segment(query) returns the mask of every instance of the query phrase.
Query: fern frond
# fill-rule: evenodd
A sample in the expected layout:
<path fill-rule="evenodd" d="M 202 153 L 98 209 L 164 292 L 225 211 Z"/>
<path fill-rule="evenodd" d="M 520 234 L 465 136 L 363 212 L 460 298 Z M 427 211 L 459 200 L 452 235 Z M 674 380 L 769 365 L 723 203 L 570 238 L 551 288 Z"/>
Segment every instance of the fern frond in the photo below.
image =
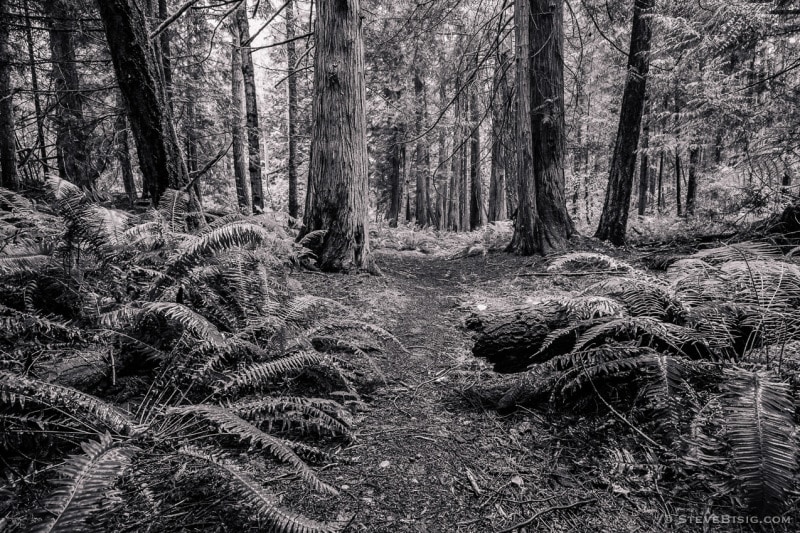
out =
<path fill-rule="evenodd" d="M 241 418 L 231 411 L 222 407 L 204 404 L 170 408 L 168 414 L 180 416 L 196 417 L 210 422 L 219 428 L 224 433 L 235 437 L 242 442 L 246 442 L 255 447 L 261 447 L 272 457 L 288 465 L 307 483 L 316 491 L 333 495 L 339 494 L 337 490 L 319 479 L 303 460 L 281 441 Z"/>
<path fill-rule="evenodd" d="M 186 446 L 179 450 L 180 454 L 205 462 L 214 466 L 229 477 L 231 488 L 239 495 L 243 502 L 251 507 L 263 518 L 269 522 L 274 533 L 336 533 L 336 528 L 329 524 L 320 523 L 309 519 L 301 515 L 284 510 L 279 506 L 276 498 L 262 487 L 237 466 L 210 452 L 193 446 Z"/>
<path fill-rule="evenodd" d="M 319 364 L 323 359 L 320 353 L 303 351 L 264 363 L 257 363 L 244 368 L 232 374 L 227 375 L 224 381 L 217 387 L 217 391 L 224 392 L 234 387 L 241 388 L 260 388 L 276 377 L 291 372 L 296 372 L 308 366 Z"/>
<path fill-rule="evenodd" d="M 285 420 L 299 422 L 304 428 L 314 427 L 318 430 L 328 431 L 335 435 L 350 435 L 350 425 L 347 420 L 348 414 L 339 403 L 332 400 L 317 399 L 301 397 L 267 397 L 256 400 L 240 401 L 229 404 L 229 408 L 243 418 L 261 424 L 265 422 L 269 424 L 276 420 Z"/>
<path fill-rule="evenodd" d="M 549 272 L 560 271 L 591 271 L 624 272 L 631 272 L 636 271 L 631 265 L 627 263 L 604 254 L 593 252 L 571 252 L 558 257 L 551 261 L 547 268 Z"/>
<path fill-rule="evenodd" d="M 772 245 L 766 243 L 752 242 L 747 242 L 735 243 L 719 247 L 715 247 L 699 251 L 693 254 L 692 258 L 699 259 L 712 264 L 718 264 L 733 261 L 774 260 L 779 258 L 783 255 L 780 249 Z"/>
<path fill-rule="evenodd" d="M 59 470 L 62 478 L 57 481 L 57 487 L 46 503 L 47 511 L 54 516 L 32 528 L 35 533 L 67 532 L 87 530 L 86 521 L 93 513 L 102 510 L 110 495 L 113 486 L 116 480 L 130 464 L 131 457 L 139 450 L 134 446 L 117 444 L 108 433 L 100 437 L 100 442 L 91 441 L 81 444 L 84 454 L 70 457 Z"/>
<path fill-rule="evenodd" d="M 750 510 L 757 513 L 769 515 L 779 515 L 785 507 L 787 493 L 792 489 L 798 464 L 797 459 L 796 427 L 793 419 L 794 408 L 790 388 L 770 373 L 737 369 L 727 371 L 725 386 L 727 393 L 722 399 L 727 424 L 727 438 L 731 446 L 734 466 L 737 473 L 736 481 Z"/>
<path fill-rule="evenodd" d="M 114 406 L 100 399 L 72 388 L 19 375 L 6 371 L 0 370 L 0 401 L 11 404 L 18 403 L 23 406 L 26 401 L 30 400 L 48 407 L 52 407 L 63 411 L 82 420 L 87 418 L 96 420 L 118 433 L 127 435 L 133 433 L 135 425 L 128 415 Z"/>

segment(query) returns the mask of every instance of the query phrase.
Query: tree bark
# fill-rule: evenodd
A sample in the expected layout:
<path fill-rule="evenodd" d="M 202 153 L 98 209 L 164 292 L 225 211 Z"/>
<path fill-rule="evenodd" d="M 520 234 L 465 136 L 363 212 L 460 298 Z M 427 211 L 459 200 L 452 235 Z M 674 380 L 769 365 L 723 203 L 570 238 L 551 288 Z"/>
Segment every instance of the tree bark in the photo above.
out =
<path fill-rule="evenodd" d="M 638 203 L 638 212 L 639 216 L 645 216 L 648 202 L 648 188 L 651 182 L 649 175 L 649 156 L 647 152 L 649 145 L 650 122 L 649 119 L 649 108 L 647 115 L 644 119 L 643 132 L 641 143 L 640 160 L 639 194 Z M 646 108 L 648 108 L 646 103 Z"/>
<path fill-rule="evenodd" d="M 180 150 L 172 119 L 164 100 L 164 94 L 144 16 L 134 0 L 99 0 L 97 4 L 103 23 L 116 75 L 124 101 L 137 148 L 140 169 L 150 190 L 150 196 L 156 204 L 167 187 L 178 189 L 187 185 L 189 180 L 188 171 Z M 194 203 L 199 206 L 199 201 L 195 198 Z"/>
<path fill-rule="evenodd" d="M 679 150 L 676 146 L 675 157 L 675 169 L 676 191 L 675 189 L 676 197 L 676 211 L 678 216 L 683 216 L 682 201 L 682 193 L 681 170 L 681 162 Z"/>
<path fill-rule="evenodd" d="M 654 5 L 654 0 L 635 0 L 628 65 L 628 72 L 624 89 L 618 129 L 614 152 L 612 158 L 605 202 L 598 229 L 595 235 L 598 239 L 607 240 L 616 245 L 624 245 L 636 159 L 636 149 L 639 143 L 640 126 L 645 103 L 652 31 L 649 13 Z"/>
<path fill-rule="evenodd" d="M 252 196 L 248 166 L 248 151 L 247 128 L 245 113 L 245 92 L 242 65 L 242 50 L 237 24 L 232 24 L 231 28 L 232 36 L 231 65 L 231 108 L 232 140 L 234 175 L 238 206 L 241 212 L 248 214 L 252 214 Z"/>
<path fill-rule="evenodd" d="M 74 183 L 83 190 L 92 191 L 99 173 L 92 163 L 83 107 L 85 98 L 81 91 L 80 77 L 77 69 L 76 40 L 78 29 L 75 21 L 76 15 L 71 7 L 62 0 L 48 3 L 47 13 L 50 18 L 50 45 L 52 65 L 52 76 L 56 102 L 54 119 L 56 134 L 56 154 L 59 177 Z"/>
<path fill-rule="evenodd" d="M 508 67 L 509 57 L 509 52 L 504 50 L 499 53 L 493 79 L 491 155 L 492 161 L 490 176 L 488 217 L 489 222 L 508 219 L 506 192 L 506 181 L 508 162 L 506 158 L 506 144 L 511 116 L 508 109 L 507 92 L 507 79 L 506 72 Z"/>
<path fill-rule="evenodd" d="M 293 0 L 289 0 L 285 9 L 286 23 L 287 55 L 288 114 L 288 159 L 287 164 L 289 196 L 288 201 L 289 216 L 297 218 L 299 213 L 297 163 L 297 111 L 298 99 L 295 66 L 297 59 L 295 36 L 295 23 L 294 4 Z"/>
<path fill-rule="evenodd" d="M 415 214 L 416 224 L 420 227 L 426 227 L 430 222 L 429 174 L 430 156 L 426 138 L 417 139 L 415 150 L 415 179 L 416 183 L 415 202 Z M 427 94 L 424 80 L 419 69 L 415 67 L 413 80 L 417 110 L 416 119 L 417 124 L 416 135 L 421 135 L 424 129 L 427 118 Z"/>
<path fill-rule="evenodd" d="M 455 81 L 454 88 L 457 94 L 454 106 L 454 113 L 452 154 L 450 182 L 448 189 L 448 229 L 457 232 L 461 230 L 460 202 L 462 183 L 462 159 L 461 155 L 463 148 L 462 129 L 461 125 L 463 104 L 464 99 L 461 93 L 461 79 L 458 75 Z"/>
<path fill-rule="evenodd" d="M 8 0 L 0 0 L 0 186 L 14 190 L 19 187 L 16 164 L 15 129 L 13 107 L 13 89 L 11 83 L 12 58 L 9 46 L 9 32 L 10 12 Z"/>
<path fill-rule="evenodd" d="M 38 70 L 36 66 L 36 60 L 34 52 L 34 43 L 31 28 L 32 25 L 30 15 L 28 0 L 24 0 L 23 4 L 26 26 L 26 36 L 28 56 L 30 64 L 31 76 L 31 82 L 33 93 L 34 109 L 36 116 L 36 122 L 37 142 L 39 149 L 41 163 L 43 174 L 46 177 L 50 172 L 47 154 L 47 149 L 44 131 L 44 116 L 42 110 L 39 84 L 38 79 Z"/>
<path fill-rule="evenodd" d="M 539 0 L 521 0 L 515 3 L 515 17 L 517 36 L 517 156 L 518 206 L 514 234 L 509 250 L 521 255 L 544 254 L 564 248 L 575 229 L 567 211 L 564 187 L 564 121 L 563 48 L 563 6 L 561 1 Z"/>
<path fill-rule="evenodd" d="M 240 42 L 248 44 L 241 48 L 242 69 L 245 89 L 245 96 L 247 127 L 249 151 L 249 170 L 252 194 L 253 211 L 260 212 L 264 210 L 264 196 L 261 163 L 261 135 L 259 123 L 254 68 L 251 48 L 248 42 L 250 38 L 247 10 L 247 2 L 246 0 L 236 9 L 235 20 L 238 27 Z"/>
<path fill-rule="evenodd" d="M 467 327 L 478 333 L 472 350 L 473 356 L 485 359 L 494 366 L 494 371 L 502 373 L 512 373 L 524 371 L 533 361 L 533 357 L 549 333 L 553 330 L 565 327 L 569 324 L 568 315 L 560 308 L 551 308 L 535 309 L 528 306 L 501 309 L 489 314 L 485 313 L 472 315 L 467 320 Z"/>
<path fill-rule="evenodd" d="M 698 145 L 694 144 L 690 146 L 689 157 L 689 167 L 687 185 L 686 212 L 687 216 L 692 216 L 695 212 L 697 181 L 697 169 L 700 157 L 700 149 Z"/>
<path fill-rule="evenodd" d="M 317 0 L 317 13 L 315 39 L 313 124 L 309 184 L 310 209 L 305 214 L 305 233 L 318 230 L 326 231 L 319 245 L 314 247 L 320 268 L 327 271 L 346 271 L 354 269 L 365 269 L 373 272 L 376 268 L 369 249 L 368 214 L 368 181 L 366 135 L 364 61 L 362 39 L 360 0 Z"/>
<path fill-rule="evenodd" d="M 478 93 L 477 82 L 473 82 L 470 92 L 470 125 L 471 129 L 470 142 L 470 210 L 469 224 L 470 230 L 476 230 L 484 224 L 484 216 L 483 195 L 481 175 L 480 148 L 480 112 L 478 104 Z"/>
<path fill-rule="evenodd" d="M 119 166 L 124 189 L 130 206 L 133 207 L 137 198 L 136 188 L 130 156 L 130 145 L 128 135 L 128 126 L 124 109 L 124 104 L 120 96 L 117 103 L 119 108 L 117 117 L 115 121 L 115 142 L 116 154 Z"/>
<path fill-rule="evenodd" d="M 171 29 L 167 28 L 159 34 L 159 55 L 161 71 L 165 93 L 165 100 L 170 109 L 171 114 L 173 111 L 173 83 L 172 68 L 171 45 Z M 166 19 L 169 15 L 166 0 L 158 0 L 158 18 L 162 21 Z"/>

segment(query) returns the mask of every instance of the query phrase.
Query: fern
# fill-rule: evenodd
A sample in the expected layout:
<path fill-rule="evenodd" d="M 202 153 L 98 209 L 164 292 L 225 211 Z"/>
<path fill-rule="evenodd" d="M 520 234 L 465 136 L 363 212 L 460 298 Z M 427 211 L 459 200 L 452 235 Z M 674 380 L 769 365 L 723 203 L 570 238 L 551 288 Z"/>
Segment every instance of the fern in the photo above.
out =
<path fill-rule="evenodd" d="M 636 270 L 629 264 L 624 262 L 603 254 L 592 252 L 572 252 L 556 258 L 548 265 L 547 270 L 552 272 L 557 271 L 592 271 L 615 272 L 633 272 Z"/>
<path fill-rule="evenodd" d="M 316 491 L 334 495 L 338 493 L 334 488 L 321 481 L 311 469 L 289 448 L 281 441 L 266 433 L 238 416 L 230 410 L 222 407 L 209 405 L 194 405 L 192 406 L 171 408 L 168 413 L 183 416 L 197 417 L 213 423 L 222 431 L 237 438 L 241 441 L 249 442 L 252 446 L 258 446 L 267 451 L 270 455 L 287 464 L 307 483 Z"/>
<path fill-rule="evenodd" d="M 274 533 L 334 533 L 337 529 L 329 524 L 320 523 L 306 518 L 301 515 L 284 510 L 279 505 L 276 498 L 265 490 L 237 466 L 225 460 L 212 452 L 191 446 L 186 446 L 178 450 L 180 454 L 212 465 L 229 478 L 231 488 L 241 499 L 245 504 L 249 506 L 261 517 L 268 521 Z"/>
<path fill-rule="evenodd" d="M 97 420 L 110 429 L 120 434 L 132 434 L 137 427 L 127 414 L 107 402 L 73 388 L 18 375 L 7 371 L 0 370 L 0 400 L 11 405 L 18 403 L 22 405 L 29 400 L 64 412 L 70 416 L 77 417 L 81 420 Z"/>
<path fill-rule="evenodd" d="M 57 488 L 49 498 L 45 507 L 52 517 L 34 527 L 34 533 L 49 533 L 87 530 L 87 519 L 106 505 L 112 493 L 111 490 L 116 480 L 129 465 L 132 456 L 139 450 L 133 446 L 117 444 L 108 433 L 101 436 L 99 442 L 89 441 L 81 445 L 85 455 L 71 456 L 59 470 L 62 478 L 57 481 Z"/>
<path fill-rule="evenodd" d="M 732 448 L 733 463 L 737 474 L 736 480 L 748 509 L 759 514 L 772 515 L 780 514 L 784 510 L 787 492 L 792 490 L 797 464 L 796 429 L 793 416 L 794 408 L 789 387 L 767 372 L 733 369 L 726 372 L 726 394 L 723 398 L 728 440 Z"/>
<path fill-rule="evenodd" d="M 320 353 L 303 351 L 298 353 L 281 357 L 273 361 L 253 364 L 227 376 L 223 382 L 217 387 L 217 391 L 224 392 L 234 387 L 241 388 L 262 388 L 273 379 L 289 372 L 296 372 L 308 366 L 318 364 L 323 360 Z"/>

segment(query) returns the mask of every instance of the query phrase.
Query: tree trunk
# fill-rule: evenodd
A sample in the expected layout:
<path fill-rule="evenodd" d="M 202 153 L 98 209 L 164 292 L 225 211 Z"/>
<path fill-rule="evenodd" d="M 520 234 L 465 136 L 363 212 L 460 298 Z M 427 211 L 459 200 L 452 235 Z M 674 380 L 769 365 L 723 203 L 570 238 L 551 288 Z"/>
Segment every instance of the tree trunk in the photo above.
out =
<path fill-rule="evenodd" d="M 248 152 L 247 127 L 245 113 L 245 92 L 242 65 L 242 50 L 239 35 L 238 26 L 234 23 L 231 27 L 232 38 L 231 67 L 231 106 L 232 140 L 234 175 L 239 210 L 245 214 L 252 214 L 252 195 L 248 170 Z"/>
<path fill-rule="evenodd" d="M 388 139 L 388 152 L 387 156 L 389 188 L 389 196 L 386 217 L 391 227 L 397 227 L 400 219 L 403 208 L 404 185 L 405 146 L 403 143 L 405 136 L 405 125 L 397 122 L 390 123 L 390 133 Z M 393 99 L 395 102 L 399 97 L 399 92 L 391 92 L 396 95 Z"/>
<path fill-rule="evenodd" d="M 469 169 L 468 165 L 470 144 L 469 139 L 469 112 L 470 114 L 469 88 L 466 88 L 462 100 L 462 118 L 459 130 L 459 142 L 460 146 L 459 155 L 459 179 L 460 183 L 458 200 L 459 206 L 458 210 L 460 219 L 459 226 L 462 231 L 469 231 L 470 225 L 470 190 Z"/>
<path fill-rule="evenodd" d="M 99 173 L 92 164 L 83 107 L 84 96 L 81 91 L 75 40 L 79 34 L 75 19 L 77 15 L 64 1 L 60 0 L 48 4 L 48 14 L 51 18 L 50 25 L 50 45 L 52 64 L 52 76 L 56 102 L 54 119 L 56 134 L 56 151 L 58 172 L 61 178 L 72 182 L 82 189 L 92 191 Z"/>
<path fill-rule="evenodd" d="M 130 156 L 130 145 L 128 135 L 128 126 L 124 109 L 124 103 L 120 95 L 117 100 L 118 114 L 115 123 L 115 141 L 116 154 L 120 170 L 124 190 L 129 201 L 130 206 L 133 207 L 137 198 L 136 188 Z"/>
<path fill-rule="evenodd" d="M 97 2 L 104 27 L 118 83 L 123 97 L 138 153 L 140 169 L 148 185 L 151 198 L 155 204 L 167 188 L 180 189 L 189 183 L 188 171 L 180 150 L 172 119 L 164 100 L 164 94 L 144 16 L 134 0 L 103 0 Z M 194 196 L 192 203 L 199 210 L 199 200 Z"/>
<path fill-rule="evenodd" d="M 295 66 L 297 59 L 295 36 L 294 0 L 289 0 L 285 8 L 286 22 L 287 56 L 288 113 L 288 159 L 287 164 L 289 196 L 288 202 L 289 216 L 297 218 L 299 213 L 297 163 L 297 111 L 298 99 Z"/>
<path fill-rule="evenodd" d="M 159 56 L 165 94 L 165 100 L 170 109 L 171 114 L 173 111 L 173 82 L 171 58 L 171 38 L 170 40 L 171 29 L 167 28 L 159 34 Z M 158 0 L 158 18 L 162 21 L 166 19 L 169 15 L 166 0 Z"/>
<path fill-rule="evenodd" d="M 644 119 L 643 132 L 641 144 L 640 159 L 639 197 L 638 200 L 638 212 L 639 216 L 645 216 L 648 202 L 648 188 L 651 182 L 649 175 L 649 157 L 647 151 L 649 147 L 650 119 L 649 121 L 649 108 L 647 115 Z"/>
<path fill-rule="evenodd" d="M 521 255 L 530 255 L 563 249 L 574 232 L 573 224 L 567 212 L 564 185 L 564 123 L 563 46 L 563 4 L 559 1 L 554 3 L 549 0 L 520 0 L 515 3 L 515 17 L 517 36 L 517 173 L 519 205 L 515 222 L 515 230 L 509 250 Z"/>
<path fill-rule="evenodd" d="M 676 191 L 676 207 L 678 217 L 683 215 L 682 202 L 682 194 L 681 171 L 681 162 L 679 152 L 679 150 L 676 146 L 675 159 L 675 169 Z"/>
<path fill-rule="evenodd" d="M 657 181 L 658 195 L 658 200 L 657 202 L 659 213 L 660 214 L 664 208 L 665 204 L 665 201 L 663 193 L 663 181 L 664 159 L 665 155 L 663 149 L 660 153 L 658 175 Z"/>
<path fill-rule="evenodd" d="M 454 104 L 454 115 L 452 155 L 450 183 L 448 193 L 448 229 L 457 232 L 461 230 L 460 204 L 462 181 L 461 177 L 462 173 L 462 160 L 461 153 L 463 149 L 461 134 L 462 130 L 461 126 L 463 102 L 464 100 L 461 94 L 461 80 L 459 75 L 455 82 L 454 89 L 457 93 L 456 100 Z"/>
<path fill-rule="evenodd" d="M 635 0 L 628 65 L 628 72 L 624 89 L 618 129 L 614 152 L 612 158 L 605 202 L 598 229 L 595 235 L 598 239 L 607 240 L 616 245 L 625 243 L 625 238 L 636 159 L 636 149 L 639 143 L 640 126 L 645 103 L 652 32 L 649 13 L 654 5 L 654 0 Z"/>
<path fill-rule="evenodd" d="M 10 12 L 8 0 L 0 0 L 0 186 L 14 190 L 19 187 L 16 165 L 15 128 L 12 99 L 13 95 L 13 89 L 11 83 L 12 58 L 9 46 L 9 34 Z"/>
<path fill-rule="evenodd" d="M 247 1 L 245 0 L 238 7 L 235 14 L 235 20 L 238 27 L 240 42 L 248 44 L 241 48 L 242 69 L 245 89 L 245 96 L 247 127 L 249 151 L 249 169 L 252 194 L 253 211 L 260 212 L 264 211 L 264 196 L 261 163 L 261 135 L 259 122 L 252 50 L 249 43 L 250 36 L 247 12 Z"/>
<path fill-rule="evenodd" d="M 36 122 L 37 142 L 39 150 L 43 174 L 46 177 L 50 172 L 47 154 L 47 149 L 44 131 L 44 116 L 42 112 L 39 83 L 38 82 L 38 71 L 34 51 L 34 43 L 31 28 L 32 24 L 30 16 L 28 0 L 24 0 L 23 5 L 26 27 L 26 36 L 28 56 L 30 64 L 31 76 L 31 84 L 33 92 L 34 107 Z"/>
<path fill-rule="evenodd" d="M 430 205 L 429 192 L 429 176 L 430 154 L 426 139 L 418 138 L 415 149 L 415 179 L 416 183 L 415 206 L 415 214 L 416 224 L 420 227 L 427 226 L 430 222 L 429 209 Z M 417 121 L 416 135 L 420 136 L 424 130 L 427 117 L 427 98 L 424 80 L 419 70 L 415 68 L 413 80 L 417 110 L 416 122 Z"/>
<path fill-rule="evenodd" d="M 509 54 L 506 50 L 500 52 L 495 69 L 493 80 L 491 157 L 492 161 L 490 177 L 488 221 L 491 222 L 508 219 L 506 191 L 506 172 L 508 165 L 506 158 L 506 141 L 508 137 L 509 124 L 511 119 L 506 98 L 507 77 L 506 72 L 508 68 Z"/>
<path fill-rule="evenodd" d="M 368 215 L 368 181 L 366 135 L 364 59 L 363 53 L 360 0 L 317 0 L 317 15 L 315 33 L 313 125 L 309 182 L 310 209 L 305 214 L 305 233 L 318 230 L 326 231 L 315 251 L 320 268 L 329 271 L 345 271 L 353 269 L 376 270 L 369 248 Z"/>
<path fill-rule="evenodd" d="M 470 125 L 471 129 L 470 145 L 470 230 L 475 230 L 484 224 L 484 213 L 482 183 L 481 179 L 480 144 L 480 114 L 478 104 L 478 93 L 477 82 L 473 82 L 470 92 Z"/>
<path fill-rule="evenodd" d="M 687 186 L 686 211 L 687 216 L 691 216 L 695 213 L 697 178 L 697 168 L 699 163 L 700 149 L 698 145 L 694 144 L 690 147 L 689 158 L 689 168 Z"/>

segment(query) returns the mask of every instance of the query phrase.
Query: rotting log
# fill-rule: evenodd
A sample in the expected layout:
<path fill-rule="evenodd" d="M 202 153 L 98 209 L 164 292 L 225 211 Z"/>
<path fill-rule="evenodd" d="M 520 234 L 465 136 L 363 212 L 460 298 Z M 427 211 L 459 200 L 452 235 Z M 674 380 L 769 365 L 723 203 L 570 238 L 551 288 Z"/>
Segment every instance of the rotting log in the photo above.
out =
<path fill-rule="evenodd" d="M 485 359 L 494 366 L 495 371 L 501 373 L 514 373 L 523 371 L 534 361 L 533 357 L 538 351 L 543 341 L 550 332 L 568 325 L 569 319 L 562 306 L 545 305 L 536 307 L 528 306 L 509 307 L 490 312 L 474 313 L 468 317 L 465 324 L 468 329 L 478 333 L 472 350 L 473 356 Z"/>

